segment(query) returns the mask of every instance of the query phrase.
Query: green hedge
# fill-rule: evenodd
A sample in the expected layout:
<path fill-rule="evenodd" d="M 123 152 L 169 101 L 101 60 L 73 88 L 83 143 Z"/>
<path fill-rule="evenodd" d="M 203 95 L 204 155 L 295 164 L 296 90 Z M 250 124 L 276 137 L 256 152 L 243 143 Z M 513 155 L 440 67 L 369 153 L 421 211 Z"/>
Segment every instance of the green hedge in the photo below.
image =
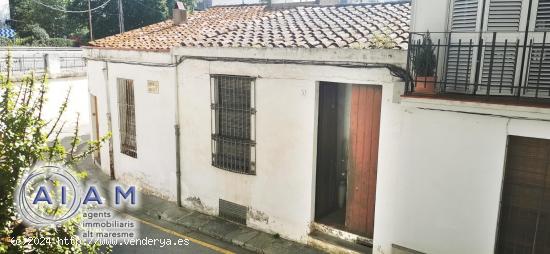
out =
<path fill-rule="evenodd" d="M 29 37 L 23 38 L 11 39 L 0 37 L 0 46 L 4 47 L 9 46 L 20 46 L 43 47 L 72 47 L 76 46 L 75 41 L 69 39 L 61 38 L 50 38 L 37 40 L 33 40 L 33 38 Z"/>

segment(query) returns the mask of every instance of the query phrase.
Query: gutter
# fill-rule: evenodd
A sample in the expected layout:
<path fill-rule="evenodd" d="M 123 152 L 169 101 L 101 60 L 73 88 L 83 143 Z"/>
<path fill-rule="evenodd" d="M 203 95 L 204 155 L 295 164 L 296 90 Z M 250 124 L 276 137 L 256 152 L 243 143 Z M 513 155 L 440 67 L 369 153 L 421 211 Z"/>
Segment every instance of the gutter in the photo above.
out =
<path fill-rule="evenodd" d="M 305 60 L 296 60 L 274 59 L 250 58 L 221 57 L 193 56 L 183 56 L 175 66 L 186 60 L 199 60 L 211 62 L 213 61 L 230 62 L 237 62 L 261 64 L 281 64 L 285 65 L 287 64 L 304 65 L 327 66 L 331 66 L 349 68 L 363 68 L 367 69 L 380 68 L 384 68 L 389 70 L 392 76 L 397 77 L 407 82 L 413 79 L 408 72 L 402 67 L 396 64 L 384 63 L 371 63 L 356 61 L 347 61 Z"/>

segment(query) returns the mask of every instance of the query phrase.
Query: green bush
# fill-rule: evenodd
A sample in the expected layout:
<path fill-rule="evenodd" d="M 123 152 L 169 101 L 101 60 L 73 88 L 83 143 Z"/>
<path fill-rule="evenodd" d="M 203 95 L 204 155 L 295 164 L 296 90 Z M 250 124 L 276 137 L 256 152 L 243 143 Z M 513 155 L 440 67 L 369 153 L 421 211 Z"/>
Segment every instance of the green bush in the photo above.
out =
<path fill-rule="evenodd" d="M 48 38 L 50 39 L 42 40 L 38 40 L 32 41 L 29 46 L 44 47 L 72 47 L 76 44 L 73 40 L 61 38 Z"/>
<path fill-rule="evenodd" d="M 34 40 L 30 37 L 11 39 L 0 37 L 0 47 L 13 46 L 20 46 L 43 47 L 73 47 L 77 45 L 74 40 L 62 38 L 50 38 L 42 40 Z"/>
<path fill-rule="evenodd" d="M 437 61 L 436 57 L 434 53 L 434 47 L 430 35 L 429 31 L 424 37 L 421 44 L 417 46 L 416 45 L 412 55 L 412 59 L 413 69 L 415 70 L 416 76 L 431 77 L 435 75 L 437 65 Z"/>
<path fill-rule="evenodd" d="M 12 46 L 15 42 L 14 40 L 8 38 L 2 37 L 0 37 L 0 47 Z"/>
<path fill-rule="evenodd" d="M 46 40 L 50 38 L 47 32 L 37 24 L 31 24 L 33 25 L 29 25 L 22 27 L 24 28 L 18 31 L 18 35 L 23 38 L 27 38 L 28 37 L 32 39 L 33 41 L 40 40 Z"/>

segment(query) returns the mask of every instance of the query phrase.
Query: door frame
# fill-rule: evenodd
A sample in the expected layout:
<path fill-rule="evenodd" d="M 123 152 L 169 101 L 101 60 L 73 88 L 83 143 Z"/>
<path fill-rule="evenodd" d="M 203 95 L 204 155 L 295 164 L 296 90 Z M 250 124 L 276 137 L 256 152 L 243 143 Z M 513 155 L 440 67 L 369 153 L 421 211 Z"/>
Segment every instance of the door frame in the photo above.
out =
<path fill-rule="evenodd" d="M 378 138 L 380 138 L 381 123 L 382 115 L 382 110 L 384 87 L 378 84 L 358 84 L 349 82 L 327 81 L 317 81 L 315 88 L 315 110 L 313 140 L 314 140 L 313 147 L 313 154 L 312 191 L 310 215 L 313 225 L 311 229 L 322 228 L 327 226 L 316 222 L 316 202 L 317 190 L 316 192 L 317 184 L 317 161 L 318 131 L 320 103 L 320 86 L 323 83 L 336 83 L 347 86 L 351 86 L 351 90 L 355 86 L 370 86 L 380 88 L 380 104 Z M 374 237 L 374 229 L 372 238 L 367 237 L 348 231 L 344 231 L 334 228 L 330 228 L 346 234 L 346 238 L 355 238 L 371 242 Z M 377 151 L 377 157 L 379 154 L 379 146 L 380 142 L 378 142 Z M 349 103 L 351 103 L 351 95 L 349 98 Z M 351 104 L 349 113 L 351 114 Z M 374 195 L 376 198 L 376 189 Z M 372 213 L 375 214 L 375 208 Z"/>

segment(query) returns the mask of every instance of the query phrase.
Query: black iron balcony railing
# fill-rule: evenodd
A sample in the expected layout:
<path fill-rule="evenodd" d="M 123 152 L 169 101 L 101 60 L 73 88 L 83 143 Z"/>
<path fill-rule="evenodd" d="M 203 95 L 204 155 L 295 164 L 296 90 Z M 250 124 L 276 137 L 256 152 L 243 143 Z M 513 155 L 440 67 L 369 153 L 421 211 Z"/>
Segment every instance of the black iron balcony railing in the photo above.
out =
<path fill-rule="evenodd" d="M 466 96 L 506 97 L 526 100 L 541 100 L 546 102 L 550 97 L 550 47 L 547 47 L 550 42 L 547 32 L 480 33 L 449 33 L 411 33 L 408 50 L 407 69 L 412 79 L 407 83 L 406 92 L 409 95 L 424 93 L 433 94 L 460 94 Z M 431 48 L 432 57 L 427 57 L 426 48 Z M 431 37 L 431 46 L 426 40 Z"/>

